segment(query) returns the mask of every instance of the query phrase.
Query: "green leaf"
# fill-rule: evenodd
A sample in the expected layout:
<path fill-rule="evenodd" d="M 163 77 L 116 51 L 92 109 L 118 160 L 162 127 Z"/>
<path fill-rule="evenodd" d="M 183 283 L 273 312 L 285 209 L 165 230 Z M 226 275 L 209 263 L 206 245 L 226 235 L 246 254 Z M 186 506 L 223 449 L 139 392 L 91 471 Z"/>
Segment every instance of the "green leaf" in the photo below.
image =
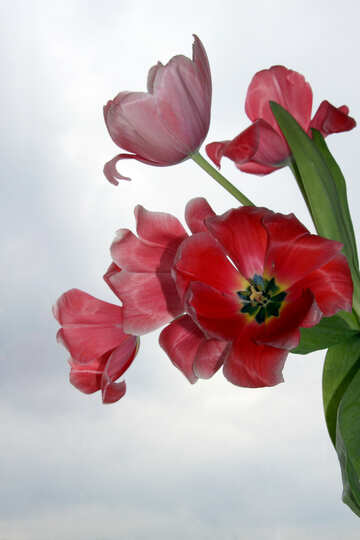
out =
<path fill-rule="evenodd" d="M 336 161 L 330 152 L 324 138 L 320 132 L 312 128 L 313 140 L 317 148 L 320 152 L 325 161 L 327 166 L 330 171 L 336 185 L 338 195 L 346 225 L 348 229 L 348 236 L 351 241 L 353 260 L 354 265 L 357 269 L 359 265 L 358 258 L 356 240 L 348 204 L 346 182 L 341 170 Z"/>
<path fill-rule="evenodd" d="M 314 351 L 328 348 L 348 340 L 352 337 L 358 334 L 358 330 L 351 329 L 343 318 L 337 314 L 332 317 L 327 318 L 323 317 L 317 326 L 310 328 L 300 328 L 301 337 L 299 345 L 294 349 L 291 352 L 295 354 L 307 354 Z"/>
<path fill-rule="evenodd" d="M 323 395 L 323 401 L 326 421 L 330 437 L 335 447 L 336 444 L 336 424 L 339 404 L 344 394 L 354 377 L 360 369 L 360 333 L 343 343 L 330 347 L 327 353 L 324 365 L 322 385 Z"/>
<path fill-rule="evenodd" d="M 345 209 L 346 191 L 340 177 L 337 165 L 331 162 L 323 144 L 318 136 L 316 143 L 310 138 L 292 116 L 285 109 L 275 102 L 270 102 L 271 109 L 289 145 L 296 165 L 293 169 L 296 170 L 296 177 L 314 222 L 318 234 L 324 237 L 341 242 L 343 246 L 343 251 L 348 260 L 352 275 L 354 286 L 354 310 L 360 318 L 360 279 L 351 221 L 347 205 Z"/>
<path fill-rule="evenodd" d="M 343 500 L 360 518 L 360 372 L 359 369 L 352 379 L 345 392 L 339 405 L 337 418 L 336 433 L 336 449 L 339 459 L 341 468 L 343 484 Z"/>

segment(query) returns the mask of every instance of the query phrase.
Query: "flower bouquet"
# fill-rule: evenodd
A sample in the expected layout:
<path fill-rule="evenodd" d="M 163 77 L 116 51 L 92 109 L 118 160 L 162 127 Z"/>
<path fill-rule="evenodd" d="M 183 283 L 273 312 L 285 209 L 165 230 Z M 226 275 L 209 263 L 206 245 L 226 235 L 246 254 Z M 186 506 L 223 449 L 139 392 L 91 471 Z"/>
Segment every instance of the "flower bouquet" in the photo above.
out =
<path fill-rule="evenodd" d="M 61 326 L 57 337 L 70 353 L 70 382 L 85 394 L 101 391 L 103 403 L 115 403 L 127 393 L 125 380 L 118 381 L 134 360 L 139 350 L 140 336 L 162 327 L 159 343 L 173 364 L 191 383 L 212 377 L 221 367 L 227 380 L 240 387 L 258 388 L 273 386 L 283 382 L 282 372 L 288 353 L 303 354 L 327 348 L 323 374 L 323 403 L 329 435 L 339 457 L 343 481 L 343 501 L 360 517 L 360 278 L 355 236 L 348 206 L 345 180 L 324 139 L 329 134 L 352 130 L 356 125 L 346 106 L 336 107 L 324 100 L 312 117 L 312 89 L 302 75 L 283 66 L 275 66 L 256 73 L 249 86 L 245 106 L 251 125 L 231 140 L 212 142 L 206 146 L 206 153 L 215 167 L 198 152 L 209 130 L 212 89 L 211 75 L 207 55 L 199 38 L 194 36 L 192 60 L 182 55 L 173 57 L 165 66 L 159 63 L 148 71 L 147 92 L 121 92 L 104 107 L 104 119 L 111 138 L 125 153 L 118 154 L 105 165 L 104 174 L 113 185 L 128 179 L 117 170 L 118 161 L 133 159 L 152 166 L 170 166 L 190 158 L 236 198 L 235 207 L 218 216 L 203 197 L 192 199 L 185 208 L 186 229 L 176 217 L 166 213 L 149 211 L 139 205 L 135 208 L 136 234 L 126 228 L 118 230 L 110 249 L 112 262 L 104 275 L 105 280 L 120 302 L 110 304 L 77 289 L 71 289 L 60 297 L 54 307 L 54 314 Z M 312 235 L 293 213 L 287 215 L 254 204 L 219 172 L 223 157 L 232 160 L 241 172 L 258 175 L 268 175 L 287 165 L 294 175 L 317 232 Z"/>

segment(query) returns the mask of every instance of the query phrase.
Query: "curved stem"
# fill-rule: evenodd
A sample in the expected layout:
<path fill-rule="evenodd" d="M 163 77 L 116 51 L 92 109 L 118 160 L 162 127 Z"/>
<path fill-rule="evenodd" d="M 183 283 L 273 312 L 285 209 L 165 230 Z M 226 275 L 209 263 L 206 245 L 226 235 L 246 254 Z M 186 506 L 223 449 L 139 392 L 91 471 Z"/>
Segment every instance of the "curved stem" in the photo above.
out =
<path fill-rule="evenodd" d="M 189 156 L 204 170 L 232 195 L 240 202 L 244 205 L 249 206 L 254 206 L 254 204 L 241 192 L 222 175 L 204 158 L 203 158 L 199 152 L 195 152 Z"/>

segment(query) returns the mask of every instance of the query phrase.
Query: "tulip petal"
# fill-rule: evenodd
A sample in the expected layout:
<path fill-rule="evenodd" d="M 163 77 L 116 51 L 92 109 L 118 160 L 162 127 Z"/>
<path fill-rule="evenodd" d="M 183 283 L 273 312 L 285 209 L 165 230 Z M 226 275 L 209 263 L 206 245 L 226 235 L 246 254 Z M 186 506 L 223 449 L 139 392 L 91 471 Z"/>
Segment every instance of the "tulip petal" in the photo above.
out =
<path fill-rule="evenodd" d="M 167 248 L 161 246 L 151 245 L 136 237 L 132 232 L 127 229 L 121 229 L 117 231 L 116 236 L 110 248 L 112 258 L 119 267 L 130 272 L 139 272 L 144 273 L 160 271 L 161 272 L 170 271 L 176 252 L 179 242 L 171 242 Z"/>
<path fill-rule="evenodd" d="M 208 379 L 214 375 L 221 367 L 230 351 L 231 345 L 226 341 L 214 339 L 205 339 L 205 337 L 199 345 L 193 364 L 193 370 L 196 376 L 203 379 Z"/>
<path fill-rule="evenodd" d="M 93 360 L 85 364 L 77 362 L 71 358 L 70 363 L 71 368 L 70 375 L 70 383 L 83 393 L 90 394 L 98 391 L 101 387 L 102 374 L 108 358 L 109 354 L 107 354 L 102 357 Z"/>
<path fill-rule="evenodd" d="M 211 217 L 206 220 L 206 225 L 211 234 L 224 248 L 227 254 L 237 267 L 242 275 L 250 279 L 256 274 L 262 275 L 264 267 L 264 261 L 268 238 L 268 234 L 262 223 L 263 217 L 274 214 L 271 211 L 263 208 L 251 207 L 247 206 L 238 209 L 234 209 L 227 212 L 221 216 Z"/>
<path fill-rule="evenodd" d="M 316 301 L 324 316 L 329 317 L 333 315 L 340 310 L 351 311 L 352 307 L 352 303 L 353 287 L 350 270 L 346 259 L 342 254 L 338 254 L 329 262 L 308 275 L 304 279 L 297 282 L 292 288 L 301 290 L 305 286 L 311 289 L 315 297 Z"/>
<path fill-rule="evenodd" d="M 102 402 L 105 404 L 110 404 L 115 402 L 121 399 L 125 395 L 126 391 L 126 385 L 125 381 L 121 381 L 117 383 L 114 382 L 112 383 L 107 382 L 103 383 L 102 390 Z"/>
<path fill-rule="evenodd" d="M 185 307 L 195 321 L 206 333 L 207 337 L 212 337 L 223 340 L 230 340 L 240 333 L 243 328 L 249 323 L 247 316 L 240 312 L 241 305 L 236 295 L 222 292 L 203 283 L 197 282 L 192 282 L 189 287 L 185 299 Z"/>
<path fill-rule="evenodd" d="M 194 373 L 192 368 L 196 353 L 200 344 L 204 338 L 204 335 L 187 314 L 175 320 L 169 325 L 163 329 L 160 335 L 159 340 L 160 345 L 169 357 L 172 363 L 183 373 L 190 383 L 194 384 L 198 378 Z"/>
<path fill-rule="evenodd" d="M 224 154 L 226 148 L 230 141 L 220 141 L 218 142 L 213 142 L 206 145 L 206 152 L 208 156 L 214 163 L 218 168 L 220 168 L 221 162 L 221 160 Z"/>
<path fill-rule="evenodd" d="M 303 326 L 303 321 L 306 321 L 306 326 L 309 327 L 310 323 L 309 313 L 311 312 L 311 319 L 312 325 L 316 325 L 320 321 L 322 314 L 317 306 L 312 293 L 309 289 L 305 289 L 300 295 L 288 293 L 283 306 L 278 317 L 272 317 L 264 324 L 260 326 L 257 335 L 253 338 L 256 343 L 264 344 L 283 349 L 290 350 L 294 348 L 298 345 L 300 338 L 299 327 Z"/>
<path fill-rule="evenodd" d="M 356 126 L 356 122 L 353 118 L 349 116 L 349 111 L 348 107 L 344 106 L 337 108 L 330 104 L 328 101 L 324 100 L 320 105 L 310 124 L 310 128 L 314 128 L 321 132 L 324 137 L 330 134 L 352 130 Z"/>
<path fill-rule="evenodd" d="M 215 216 L 214 212 L 208 203 L 205 198 L 198 197 L 191 200 L 187 203 L 185 210 L 185 219 L 188 226 L 192 233 L 207 232 L 207 229 L 205 225 L 204 220 L 208 217 Z"/>
<path fill-rule="evenodd" d="M 54 307 L 54 316 L 63 327 L 57 332 L 57 338 L 70 353 L 73 359 L 80 363 L 87 363 L 101 356 L 121 343 L 125 336 L 122 330 L 122 308 L 97 299 L 77 289 L 72 289 L 60 297 Z"/>
<path fill-rule="evenodd" d="M 134 159 L 138 161 L 150 165 L 157 166 L 161 166 L 164 164 L 147 159 L 135 154 L 129 154 L 121 153 L 116 156 L 111 160 L 105 164 L 103 171 L 105 176 L 109 182 L 117 186 L 119 183 L 117 179 L 130 181 L 131 178 L 123 176 L 117 171 L 116 166 L 117 162 L 121 160 L 128 159 Z"/>
<path fill-rule="evenodd" d="M 246 113 L 253 122 L 261 118 L 267 122 L 274 130 L 282 136 L 281 131 L 272 113 L 269 105 L 269 101 L 273 101 L 279 104 L 287 110 L 297 121 L 306 132 L 309 126 L 312 107 L 312 91 L 310 86 L 302 75 L 283 66 L 274 66 L 269 69 L 263 70 L 255 74 L 248 88 L 245 106 Z"/>
<path fill-rule="evenodd" d="M 269 243 L 266 258 L 265 269 L 269 276 L 274 276 L 279 284 L 284 288 L 288 288 L 293 284 L 302 279 L 318 268 L 324 265 L 337 255 L 343 246 L 338 242 L 310 234 L 307 230 L 297 219 L 293 214 L 285 215 L 279 214 L 275 214 L 264 218 L 264 225 L 269 233 Z"/>
<path fill-rule="evenodd" d="M 140 205 L 137 205 L 134 212 L 137 224 L 137 232 L 139 237 L 150 245 L 159 246 L 164 248 L 168 248 L 173 245 L 176 252 L 177 244 L 187 237 L 187 233 L 177 218 L 168 213 L 162 212 L 157 212 L 149 211 Z"/>
<path fill-rule="evenodd" d="M 156 329 L 165 324 L 175 317 L 182 313 L 183 307 L 176 290 L 174 281 L 169 273 L 130 273 L 124 270 L 118 273 L 115 273 L 108 278 L 116 294 L 123 303 L 123 329 L 127 334 L 141 335 Z"/>
<path fill-rule="evenodd" d="M 180 296 L 184 295 L 189 284 L 193 281 L 200 281 L 220 290 L 227 292 L 245 289 L 246 282 L 236 269 L 226 257 L 224 252 L 219 244 L 206 232 L 200 232 L 183 241 L 177 252 L 174 264 L 174 272 L 176 281 L 176 285 Z"/>
<path fill-rule="evenodd" d="M 224 363 L 223 372 L 225 377 L 234 384 L 240 386 L 254 388 L 272 386 L 283 382 L 282 370 L 287 357 L 288 351 L 265 345 L 256 344 L 244 335 L 237 339 L 234 343 L 231 351 Z"/>

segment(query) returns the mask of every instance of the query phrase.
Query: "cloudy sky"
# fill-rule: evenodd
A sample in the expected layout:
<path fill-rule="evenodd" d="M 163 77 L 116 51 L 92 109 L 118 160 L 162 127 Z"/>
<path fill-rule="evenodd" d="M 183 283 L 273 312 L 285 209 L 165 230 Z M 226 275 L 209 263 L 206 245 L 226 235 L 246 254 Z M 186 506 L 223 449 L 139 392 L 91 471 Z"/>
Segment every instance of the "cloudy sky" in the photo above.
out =
<path fill-rule="evenodd" d="M 0 540 L 243 540 L 319 540 L 358 539 L 358 520 L 341 501 L 341 478 L 336 456 L 327 435 L 321 404 L 321 378 L 323 355 L 289 356 L 284 372 L 286 383 L 272 389 L 248 390 L 230 385 L 219 372 L 213 379 L 191 386 L 171 364 L 157 344 L 157 333 L 144 337 L 139 355 L 127 374 L 128 394 L 116 404 L 103 407 L 99 395 L 85 396 L 68 384 L 67 352 L 54 342 L 57 324 L 51 317 L 51 306 L 61 293 L 75 286 L 107 301 L 117 301 L 100 277 L 110 262 L 109 246 L 118 227 L 134 228 L 133 207 L 139 203 L 152 210 L 168 211 L 182 218 L 185 202 L 196 196 L 206 196 L 216 211 L 221 213 L 237 203 L 190 161 L 171 168 L 155 168 L 124 161 L 120 170 L 134 179 L 115 188 L 102 175 L 103 164 L 118 152 L 103 124 L 102 105 L 120 90 L 144 90 L 148 68 L 179 53 L 191 55 L 192 33 L 198 34 L 207 50 L 212 70 L 214 91 L 212 123 L 207 141 L 233 137 L 248 124 L 244 111 L 245 91 L 255 71 L 280 63 L 303 73 L 314 89 L 314 107 L 324 98 L 337 105 L 348 104 L 354 117 L 360 119 L 358 52 L 360 7 L 356 0 L 338 2 L 275 0 L 206 2 L 199 0 L 137 2 L 68 0 L 47 2 L 18 0 L 1 3 L 1 98 L 2 223 L 1 306 L 1 429 Z M 255 202 L 285 213 L 293 210 L 304 223 L 311 225 L 289 170 L 284 170 L 263 179 L 242 174 L 229 162 L 223 164 L 223 173 Z M 333 136 L 329 143 L 346 176 L 356 231 L 360 225 L 358 171 L 359 131 Z"/>

